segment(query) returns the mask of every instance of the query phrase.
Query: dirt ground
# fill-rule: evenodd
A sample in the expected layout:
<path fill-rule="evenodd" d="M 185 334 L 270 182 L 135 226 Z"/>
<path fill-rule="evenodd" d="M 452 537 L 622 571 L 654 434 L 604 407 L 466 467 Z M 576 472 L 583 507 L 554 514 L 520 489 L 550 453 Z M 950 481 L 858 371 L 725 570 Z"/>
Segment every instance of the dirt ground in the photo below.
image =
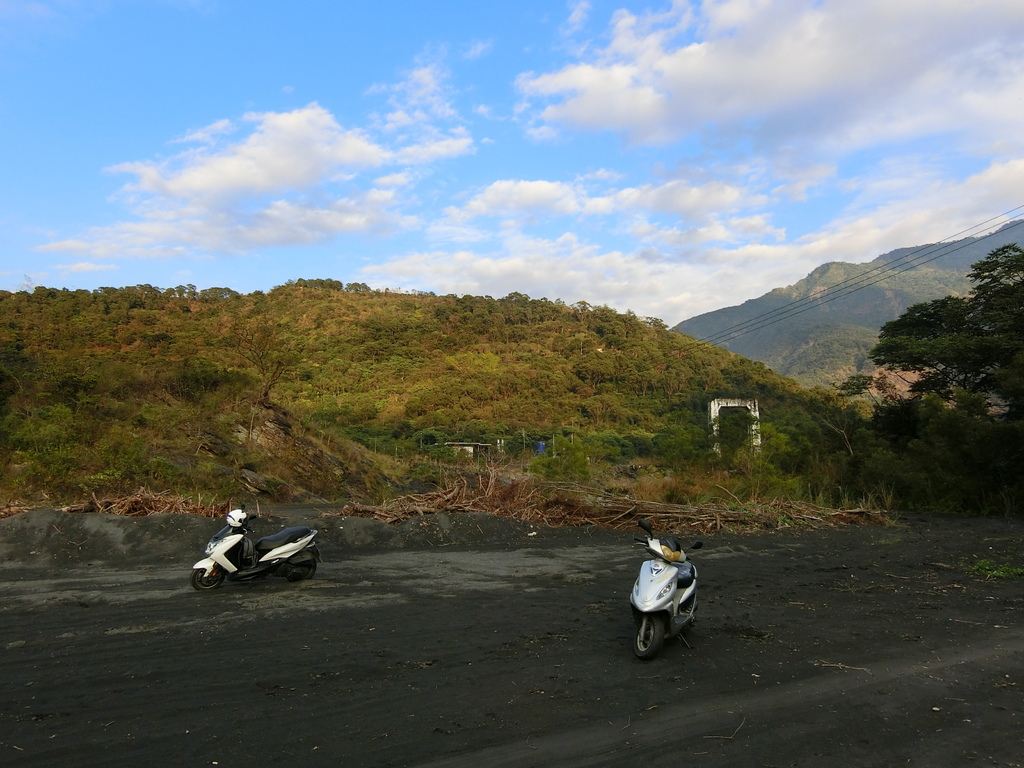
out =
<path fill-rule="evenodd" d="M 630 648 L 633 626 L 626 601 L 643 555 L 626 532 L 538 529 L 474 515 L 440 515 L 391 529 L 369 520 L 323 516 L 313 509 L 282 510 L 257 524 L 261 534 L 302 519 L 320 529 L 325 562 L 313 580 L 293 584 L 275 578 L 201 593 L 189 589 L 188 573 L 219 521 L 171 515 L 140 519 L 35 511 L 0 520 L 0 766 L 430 766 L 434 767 L 613 766 L 1024 766 L 1024 579 L 986 579 L 964 570 L 982 558 L 1024 567 L 1024 520 L 906 515 L 896 525 L 707 536 L 693 559 L 699 570 L 699 619 L 684 643 L 674 639 L 654 662 L 637 661 Z"/>

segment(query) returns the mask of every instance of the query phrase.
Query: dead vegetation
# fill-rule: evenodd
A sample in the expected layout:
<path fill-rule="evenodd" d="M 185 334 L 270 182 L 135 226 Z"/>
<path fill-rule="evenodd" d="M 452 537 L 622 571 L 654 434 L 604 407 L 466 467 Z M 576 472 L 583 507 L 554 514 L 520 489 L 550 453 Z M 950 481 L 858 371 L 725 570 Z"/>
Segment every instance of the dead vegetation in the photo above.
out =
<path fill-rule="evenodd" d="M 30 507 L 19 502 L 15 501 L 7 501 L 0 509 L 0 519 L 6 518 L 25 511 L 29 511 Z"/>
<path fill-rule="evenodd" d="M 398 524 L 415 517 L 441 512 L 458 512 L 492 514 L 547 527 L 572 527 L 595 526 L 603 528 L 625 530 L 634 528 L 639 517 L 647 518 L 659 530 L 688 530 L 705 533 L 721 530 L 767 530 L 794 526 L 823 527 L 866 522 L 882 523 L 887 519 L 882 512 L 865 508 L 833 509 L 796 501 L 774 500 L 742 503 L 721 501 L 704 504 L 672 504 L 638 500 L 579 485 L 542 483 L 527 475 L 507 477 L 492 468 L 477 475 L 448 477 L 445 488 L 433 492 L 403 496 L 379 506 L 348 504 L 334 515 L 372 517 L 390 524 Z"/>
<path fill-rule="evenodd" d="M 133 494 L 119 497 L 99 499 L 94 495 L 89 501 L 64 507 L 59 510 L 63 512 L 84 513 L 95 512 L 119 515 L 129 517 L 143 517 L 156 514 L 183 514 L 214 518 L 225 516 L 231 507 L 228 503 L 194 501 L 168 492 L 156 493 L 143 488 Z"/>
<path fill-rule="evenodd" d="M 853 523 L 884 523 L 888 519 L 883 512 L 866 508 L 833 509 L 791 500 L 750 501 L 722 500 L 698 504 L 674 504 L 640 500 L 581 485 L 546 483 L 524 474 L 513 474 L 491 467 L 476 474 L 454 474 L 447 477 L 444 487 L 433 492 L 405 495 L 378 506 L 352 503 L 322 516 L 356 516 L 376 519 L 395 526 L 413 518 L 444 512 L 490 514 L 545 527 L 577 527 L 594 526 L 607 529 L 632 530 L 641 516 L 650 520 L 656 529 L 666 531 L 708 533 L 724 529 L 738 531 L 768 530 L 798 526 L 816 528 Z M 143 517 L 156 514 L 183 514 L 213 518 L 224 516 L 232 507 L 228 502 L 196 501 L 166 492 L 156 493 L 143 488 L 131 495 L 100 499 L 94 496 L 86 502 L 63 507 L 60 511 L 80 513 L 97 512 L 132 517 Z M 26 511 L 27 507 L 9 503 L 0 509 L 0 518 Z"/>

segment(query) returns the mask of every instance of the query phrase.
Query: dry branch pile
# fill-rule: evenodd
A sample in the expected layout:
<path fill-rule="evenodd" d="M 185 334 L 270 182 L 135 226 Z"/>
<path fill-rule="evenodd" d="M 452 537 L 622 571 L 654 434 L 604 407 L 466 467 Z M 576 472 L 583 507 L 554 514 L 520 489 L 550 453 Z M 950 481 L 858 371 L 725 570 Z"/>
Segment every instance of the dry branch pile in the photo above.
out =
<path fill-rule="evenodd" d="M 98 499 L 94 496 L 87 502 L 65 507 L 59 511 L 81 513 L 98 512 L 131 517 L 143 517 L 155 514 L 186 514 L 214 518 L 223 516 L 231 509 L 227 503 L 206 503 L 198 502 L 168 493 L 153 493 L 143 488 L 133 494 L 114 498 Z"/>
<path fill-rule="evenodd" d="M 447 479 L 446 488 L 430 493 L 405 495 L 380 506 L 349 504 L 336 514 L 370 517 L 392 524 L 398 524 L 413 517 L 441 512 L 470 512 L 500 515 L 522 520 L 552 524 L 542 519 L 545 502 L 534 483 L 527 479 L 502 480 L 496 471 L 489 471 L 486 476 L 480 474 L 472 485 L 466 476 L 458 475 Z"/>
<path fill-rule="evenodd" d="M 9 501 L 0 508 L 0 519 L 12 516 L 28 510 L 31 508 L 16 501 Z"/>
<path fill-rule="evenodd" d="M 441 512 L 486 513 L 546 527 L 575 527 L 594 526 L 607 529 L 632 530 L 641 516 L 650 520 L 656 529 L 664 531 L 706 533 L 724 529 L 739 531 L 766 530 L 798 526 L 819 527 L 868 522 L 880 523 L 886 520 L 884 513 L 864 508 L 832 509 L 795 501 L 778 500 L 742 503 L 672 504 L 638 500 L 578 485 L 543 483 L 527 475 L 511 475 L 492 468 L 471 478 L 461 474 L 447 477 L 445 487 L 435 492 L 402 496 L 378 507 L 352 503 L 325 516 L 362 516 L 397 525 L 412 518 Z M 231 508 L 228 503 L 198 502 L 168 493 L 156 493 L 142 489 L 131 495 L 89 501 L 60 509 L 65 512 L 98 512 L 138 518 L 155 514 L 184 514 L 214 518 L 224 516 Z M 0 519 L 25 510 L 10 503 L 0 510 Z"/>
<path fill-rule="evenodd" d="M 348 504 L 336 514 L 369 517 L 393 524 L 436 512 L 464 512 L 494 514 L 525 522 L 552 527 L 577 527 L 588 526 L 624 530 L 633 530 L 639 517 L 649 518 L 656 529 L 706 533 L 723 529 L 740 530 L 767 530 L 794 526 L 823 527 L 858 522 L 884 522 L 885 514 L 869 509 L 831 509 L 800 502 L 778 500 L 729 505 L 724 502 L 698 505 L 671 504 L 637 500 L 581 486 L 540 483 L 527 476 L 503 478 L 492 469 L 471 483 L 464 475 L 449 479 L 446 488 L 430 493 L 403 496 L 380 506 Z"/>

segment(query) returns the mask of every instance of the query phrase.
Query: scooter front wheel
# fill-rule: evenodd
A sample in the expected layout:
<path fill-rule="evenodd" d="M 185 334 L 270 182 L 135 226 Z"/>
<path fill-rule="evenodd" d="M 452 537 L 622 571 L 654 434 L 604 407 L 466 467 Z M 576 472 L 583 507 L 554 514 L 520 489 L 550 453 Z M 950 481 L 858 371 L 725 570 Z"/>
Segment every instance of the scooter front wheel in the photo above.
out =
<path fill-rule="evenodd" d="M 636 656 L 641 659 L 648 660 L 655 658 L 660 651 L 664 643 L 666 630 L 664 617 L 659 614 L 643 614 L 637 626 L 636 634 L 634 638 L 633 649 Z"/>
<path fill-rule="evenodd" d="M 223 582 L 225 578 L 225 573 L 222 569 L 217 568 L 208 574 L 203 568 L 193 569 L 190 578 L 190 585 L 195 589 L 200 591 L 218 588 Z"/>

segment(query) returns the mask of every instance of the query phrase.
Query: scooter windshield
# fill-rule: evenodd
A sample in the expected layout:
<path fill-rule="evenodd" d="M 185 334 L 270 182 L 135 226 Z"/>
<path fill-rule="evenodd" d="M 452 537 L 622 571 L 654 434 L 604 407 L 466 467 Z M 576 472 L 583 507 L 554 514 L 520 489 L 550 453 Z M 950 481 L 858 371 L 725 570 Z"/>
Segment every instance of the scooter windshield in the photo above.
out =
<path fill-rule="evenodd" d="M 225 526 L 210 539 L 210 545 L 215 544 L 221 541 L 228 536 L 233 534 L 237 531 L 230 526 Z"/>

